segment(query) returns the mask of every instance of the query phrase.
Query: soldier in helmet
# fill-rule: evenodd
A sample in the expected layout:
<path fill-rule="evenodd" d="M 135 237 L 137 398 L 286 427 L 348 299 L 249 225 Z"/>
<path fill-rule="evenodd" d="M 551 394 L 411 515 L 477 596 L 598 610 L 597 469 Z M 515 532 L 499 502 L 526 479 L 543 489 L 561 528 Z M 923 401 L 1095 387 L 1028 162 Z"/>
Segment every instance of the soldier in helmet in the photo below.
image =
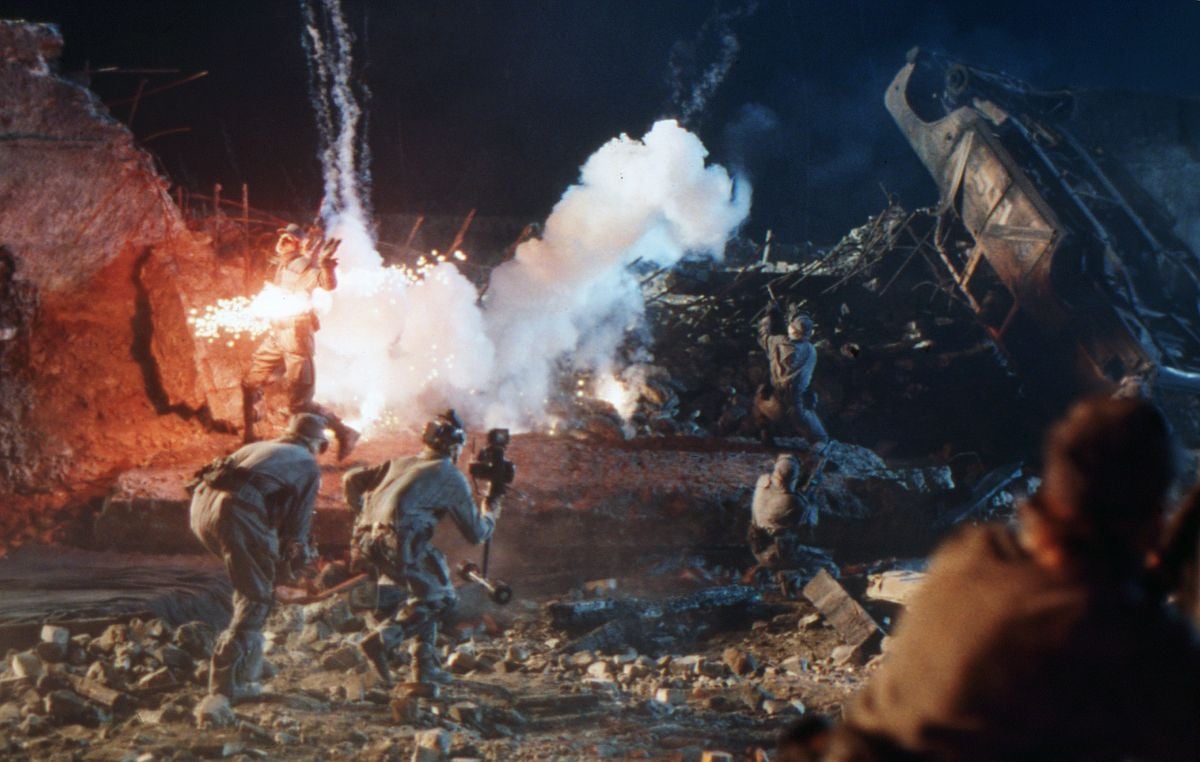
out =
<path fill-rule="evenodd" d="M 257 694 L 256 682 L 262 667 L 262 629 L 271 610 L 275 581 L 289 581 L 316 557 L 308 536 L 321 475 L 315 456 L 327 450 L 326 422 L 317 415 L 301 414 L 293 416 L 285 434 L 279 439 L 248 444 L 226 457 L 214 461 L 199 471 L 191 485 L 190 526 L 207 549 L 223 559 L 234 589 L 232 620 L 216 644 L 211 663 L 209 690 L 233 701 Z"/>
<path fill-rule="evenodd" d="M 790 418 L 794 427 L 811 442 L 824 442 L 829 438 L 815 408 L 815 394 L 809 389 L 817 361 L 817 354 L 812 342 L 814 327 L 811 317 L 805 313 L 795 311 L 784 321 L 781 307 L 773 300 L 769 305 L 759 327 L 759 341 L 768 357 L 771 382 L 771 396 L 781 404 L 783 414 Z"/>
<path fill-rule="evenodd" d="M 451 610 L 458 599 L 444 555 L 430 544 L 437 523 L 448 514 L 465 539 L 477 545 L 489 539 L 501 512 L 500 500 L 509 485 L 493 480 L 481 506 L 477 506 L 465 476 L 454 466 L 465 442 L 464 426 L 452 409 L 427 424 L 423 434 L 424 450 L 419 455 L 395 459 L 374 466 L 352 469 L 342 479 L 347 502 L 357 514 L 352 541 L 352 553 L 379 575 L 381 600 L 397 599 L 396 592 L 407 593 L 407 600 L 361 642 L 361 649 L 384 681 L 391 682 L 388 655 L 404 640 L 412 637 L 412 681 L 420 683 L 449 682 L 449 675 L 440 668 L 435 648 L 439 620 Z"/>
<path fill-rule="evenodd" d="M 360 437 L 359 433 L 345 424 L 329 409 L 315 402 L 315 333 L 319 328 L 318 316 L 311 310 L 273 321 L 267 337 L 254 353 L 250 370 L 243 383 L 244 442 L 255 442 L 256 403 L 261 399 L 262 389 L 282 369 L 287 385 L 288 405 L 290 413 L 313 413 L 325 419 L 338 440 L 337 455 L 339 461 L 349 455 Z M 276 248 L 276 269 L 272 281 L 280 288 L 309 297 L 317 287 L 331 292 L 337 285 L 335 254 L 340 241 L 336 239 L 325 240 L 321 236 L 307 237 L 299 226 L 292 224 L 280 230 Z"/>
<path fill-rule="evenodd" d="M 760 475 L 753 495 L 749 542 L 752 551 L 760 567 L 772 569 L 789 569 L 804 557 L 800 550 L 801 546 L 811 545 L 818 518 L 817 509 L 798 488 L 803 469 L 795 456 L 786 453 L 778 455 L 772 473 Z"/>

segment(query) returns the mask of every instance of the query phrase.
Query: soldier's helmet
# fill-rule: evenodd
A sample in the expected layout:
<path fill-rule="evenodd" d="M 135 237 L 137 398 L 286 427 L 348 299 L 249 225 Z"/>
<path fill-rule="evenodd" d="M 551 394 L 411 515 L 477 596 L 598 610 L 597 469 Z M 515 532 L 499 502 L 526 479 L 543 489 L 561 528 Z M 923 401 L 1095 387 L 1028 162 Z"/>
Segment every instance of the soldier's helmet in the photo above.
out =
<path fill-rule="evenodd" d="M 802 469 L 799 460 L 794 456 L 788 453 L 783 453 L 777 456 L 774 471 L 776 479 L 780 485 L 789 488 L 794 488 L 800 477 Z"/>
<path fill-rule="evenodd" d="M 801 340 L 811 337 L 814 329 L 814 324 L 812 319 L 807 313 L 798 313 L 789 320 L 787 329 L 789 338 L 793 340 Z"/>
<path fill-rule="evenodd" d="M 453 447 L 461 447 L 465 442 L 465 434 L 464 425 L 454 409 L 450 409 L 440 414 L 435 420 L 427 422 L 422 437 L 424 444 L 441 453 L 450 453 Z"/>
<path fill-rule="evenodd" d="M 326 431 L 327 421 L 321 416 L 308 413 L 295 414 L 290 420 L 286 432 L 286 436 L 294 438 L 300 438 L 310 442 L 316 442 L 321 453 L 325 452 L 329 445 L 329 440 Z"/>
<path fill-rule="evenodd" d="M 304 239 L 305 234 L 302 228 L 298 225 L 294 223 L 290 223 L 285 227 L 277 230 L 277 234 L 281 236 L 287 235 L 294 238 L 298 241 Z"/>

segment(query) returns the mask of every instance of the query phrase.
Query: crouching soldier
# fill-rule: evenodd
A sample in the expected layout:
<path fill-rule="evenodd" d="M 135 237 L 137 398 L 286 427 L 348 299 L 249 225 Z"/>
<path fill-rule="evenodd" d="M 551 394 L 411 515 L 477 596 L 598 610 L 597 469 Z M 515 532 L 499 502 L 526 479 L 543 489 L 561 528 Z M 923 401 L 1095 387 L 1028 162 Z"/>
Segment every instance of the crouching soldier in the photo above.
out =
<path fill-rule="evenodd" d="M 752 501 L 752 513 L 748 540 L 759 567 L 775 570 L 789 569 L 810 560 L 804 552 L 811 543 L 818 520 L 817 508 L 798 489 L 801 473 L 800 463 L 792 454 L 779 454 L 772 473 L 761 475 L 757 481 Z"/>
<path fill-rule="evenodd" d="M 308 537 L 321 474 L 315 456 L 327 450 L 326 421 L 312 414 L 299 414 L 291 418 L 286 433 L 279 439 L 248 444 L 226 457 L 214 461 L 197 473 L 190 508 L 190 527 L 206 548 L 223 559 L 233 586 L 233 614 L 230 624 L 217 641 L 211 662 L 209 692 L 221 694 L 234 701 L 256 695 L 262 666 L 262 630 L 272 607 L 275 581 L 286 582 L 316 558 Z"/>
<path fill-rule="evenodd" d="M 438 664 L 436 649 L 438 623 L 455 605 L 457 598 L 445 556 L 430 544 L 437 523 L 448 514 L 467 541 L 478 544 L 490 539 L 501 510 L 500 499 L 508 484 L 493 480 L 481 507 L 475 504 L 467 479 L 455 466 L 465 441 L 463 425 L 452 409 L 427 424 L 423 434 L 423 453 L 349 471 L 343 481 L 346 499 L 357 515 L 352 542 L 352 552 L 379 575 L 381 602 L 400 587 L 408 598 L 362 641 L 360 648 L 386 683 L 391 681 L 388 658 L 392 650 L 411 637 L 412 681 L 449 683 L 450 677 Z"/>

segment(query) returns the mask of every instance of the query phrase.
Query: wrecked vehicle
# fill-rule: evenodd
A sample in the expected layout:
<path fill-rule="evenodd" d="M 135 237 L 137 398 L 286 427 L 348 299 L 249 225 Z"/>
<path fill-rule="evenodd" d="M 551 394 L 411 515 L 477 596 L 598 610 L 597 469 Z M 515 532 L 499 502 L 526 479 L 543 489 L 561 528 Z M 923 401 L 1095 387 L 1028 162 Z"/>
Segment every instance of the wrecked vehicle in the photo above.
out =
<path fill-rule="evenodd" d="M 1004 74 L 972 67 L 937 53 L 914 50 L 887 90 L 885 105 L 938 185 L 940 200 L 936 247 L 947 275 L 994 341 L 1028 380 L 1037 382 L 1054 405 L 1086 392 L 1112 393 L 1125 386 L 1200 392 L 1200 330 L 1200 263 L 1184 243 L 1175 237 L 1144 194 L 1098 149 L 1082 144 L 1068 127 L 1075 99 L 1070 91 L 1044 92 Z"/>

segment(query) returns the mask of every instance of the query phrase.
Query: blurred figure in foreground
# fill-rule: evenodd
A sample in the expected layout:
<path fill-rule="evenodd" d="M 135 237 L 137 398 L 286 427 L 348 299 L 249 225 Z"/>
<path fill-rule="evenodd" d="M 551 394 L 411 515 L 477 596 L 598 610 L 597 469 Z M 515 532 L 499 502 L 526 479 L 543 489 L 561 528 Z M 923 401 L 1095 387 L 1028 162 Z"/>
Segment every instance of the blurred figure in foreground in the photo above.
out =
<path fill-rule="evenodd" d="M 854 701 L 827 760 L 1106 760 L 1110 759 L 1195 760 L 1200 748 L 1200 651 L 1193 629 L 1167 609 L 1147 567 L 1162 531 L 1165 496 L 1173 477 L 1170 438 L 1165 420 L 1153 406 L 1143 400 L 1094 398 L 1079 402 L 1048 433 L 1044 446 L 1045 481 L 1038 495 L 1020 508 L 1018 530 L 998 525 L 967 529 L 946 543 L 933 557 L 927 582 L 904 619 L 882 668 Z"/>

